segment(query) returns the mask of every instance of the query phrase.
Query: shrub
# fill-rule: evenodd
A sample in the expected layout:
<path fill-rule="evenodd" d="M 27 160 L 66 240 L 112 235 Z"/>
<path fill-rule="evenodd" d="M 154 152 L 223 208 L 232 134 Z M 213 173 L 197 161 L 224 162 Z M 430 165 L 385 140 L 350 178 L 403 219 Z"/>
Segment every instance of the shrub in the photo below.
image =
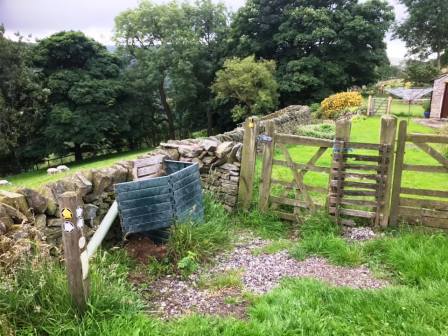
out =
<path fill-rule="evenodd" d="M 310 125 L 300 126 L 297 130 L 297 135 L 307 136 L 316 138 L 327 139 L 334 139 L 335 135 L 335 125 L 333 124 L 314 124 Z"/>
<path fill-rule="evenodd" d="M 431 101 L 429 100 L 427 100 L 423 102 L 422 105 L 423 108 L 425 112 L 430 111 L 431 107 Z"/>
<path fill-rule="evenodd" d="M 334 119 L 338 117 L 342 114 L 347 113 L 347 109 L 353 108 L 361 106 L 363 101 L 360 92 L 342 92 L 330 96 L 325 99 L 321 103 L 323 113 L 326 118 Z"/>

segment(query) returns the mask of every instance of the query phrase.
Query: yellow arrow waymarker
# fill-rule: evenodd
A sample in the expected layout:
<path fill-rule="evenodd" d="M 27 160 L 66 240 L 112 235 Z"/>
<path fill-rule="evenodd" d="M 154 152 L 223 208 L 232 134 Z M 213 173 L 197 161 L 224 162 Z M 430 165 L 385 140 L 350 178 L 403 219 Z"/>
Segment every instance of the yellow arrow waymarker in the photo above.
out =
<path fill-rule="evenodd" d="M 73 214 L 71 210 L 67 208 L 63 208 L 61 212 L 62 217 L 66 220 L 72 219 L 73 218 Z"/>

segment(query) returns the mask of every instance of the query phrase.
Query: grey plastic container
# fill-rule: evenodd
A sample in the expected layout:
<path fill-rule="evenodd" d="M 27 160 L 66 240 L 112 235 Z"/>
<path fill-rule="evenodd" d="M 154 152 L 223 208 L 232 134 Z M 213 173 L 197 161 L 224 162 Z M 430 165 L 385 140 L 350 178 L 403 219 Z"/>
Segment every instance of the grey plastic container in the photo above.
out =
<path fill-rule="evenodd" d="M 203 201 L 199 169 L 197 164 L 177 161 L 165 160 L 164 167 L 167 175 L 146 180 L 121 183 L 115 185 L 116 196 L 123 234 L 126 235 L 132 233 L 146 232 L 170 227 L 174 222 L 191 220 L 198 221 L 203 221 L 204 214 Z"/>

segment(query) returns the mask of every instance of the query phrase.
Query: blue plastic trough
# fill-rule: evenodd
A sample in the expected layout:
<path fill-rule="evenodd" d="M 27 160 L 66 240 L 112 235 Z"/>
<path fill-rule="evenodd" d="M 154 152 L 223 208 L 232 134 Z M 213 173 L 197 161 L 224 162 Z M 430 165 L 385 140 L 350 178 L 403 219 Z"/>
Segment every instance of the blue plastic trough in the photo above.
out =
<path fill-rule="evenodd" d="M 145 180 L 115 184 L 116 197 L 118 204 L 118 209 L 121 220 L 122 229 L 125 236 L 131 233 L 146 232 L 170 227 L 174 222 L 191 220 L 198 221 L 202 221 L 204 216 L 202 192 L 200 181 L 199 165 L 185 162 L 165 160 L 164 165 L 166 176 L 158 177 Z"/>

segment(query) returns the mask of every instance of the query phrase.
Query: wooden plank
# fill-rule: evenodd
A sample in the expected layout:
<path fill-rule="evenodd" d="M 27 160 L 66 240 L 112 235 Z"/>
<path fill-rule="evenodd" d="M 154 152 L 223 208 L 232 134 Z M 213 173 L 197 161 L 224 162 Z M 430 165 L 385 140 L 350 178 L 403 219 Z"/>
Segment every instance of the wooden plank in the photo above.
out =
<path fill-rule="evenodd" d="M 347 163 L 343 165 L 345 169 L 357 170 L 368 171 L 377 171 L 381 170 L 381 165 L 373 165 L 361 164 Z"/>
<path fill-rule="evenodd" d="M 448 168 L 442 166 L 424 165 L 403 164 L 403 170 L 419 172 L 439 173 L 448 173 Z"/>
<path fill-rule="evenodd" d="M 400 215 L 403 216 L 422 217 L 441 218 L 448 219 L 448 211 L 442 211 L 430 209 L 414 208 L 415 207 L 400 206 L 399 209 Z"/>
<path fill-rule="evenodd" d="M 342 209 L 339 209 L 340 214 L 353 217 L 358 217 L 362 218 L 373 219 L 376 217 L 376 213 L 374 212 L 367 211 L 341 208 Z M 336 208 L 332 207 L 330 207 L 330 213 L 334 213 L 336 212 Z"/>
<path fill-rule="evenodd" d="M 375 207 L 376 209 L 377 203 L 378 202 L 370 200 L 351 199 L 343 198 L 342 200 L 341 198 L 340 204 L 345 205 L 355 205 L 364 206 Z M 335 204 L 337 201 L 337 197 L 333 196 L 330 196 L 330 204 Z"/>
<path fill-rule="evenodd" d="M 277 165 L 285 167 L 294 169 L 299 170 L 299 169 L 304 173 L 308 171 L 319 172 L 330 173 L 331 168 L 329 167 L 315 166 L 315 165 L 292 162 L 290 163 L 286 161 L 274 159 L 273 162 L 274 165 Z"/>
<path fill-rule="evenodd" d="M 308 208 L 308 203 L 297 199 L 295 199 L 284 197 L 270 196 L 270 201 L 273 203 L 281 205 L 289 205 L 302 208 Z M 316 204 L 315 203 L 315 207 L 318 208 L 322 207 L 322 205 Z"/>
<path fill-rule="evenodd" d="M 258 117 L 248 117 L 244 124 L 244 133 L 242 153 L 240 176 L 239 182 L 238 199 L 239 206 L 243 209 L 248 209 L 252 201 L 253 187 L 253 180 L 255 176 L 255 168 L 257 148 L 256 139 L 258 135 L 259 121 Z"/>
<path fill-rule="evenodd" d="M 414 144 L 418 147 L 433 158 L 438 162 L 445 168 L 448 168 L 448 159 L 447 159 L 441 154 L 439 152 L 429 145 L 425 143 L 421 143 L 417 142 Z M 446 137 L 447 138 L 448 140 L 448 137 Z"/>
<path fill-rule="evenodd" d="M 413 133 L 409 133 L 406 137 L 406 141 L 410 141 L 416 144 L 419 143 L 431 143 L 448 144 L 448 136 L 441 135 L 425 134 Z"/>
<path fill-rule="evenodd" d="M 352 181 L 344 181 L 344 187 L 355 187 L 363 189 L 376 190 L 378 189 L 378 183 L 371 183 Z M 337 180 L 332 180 L 331 182 L 331 186 L 336 187 L 337 185 Z"/>
<path fill-rule="evenodd" d="M 349 178 L 354 179 L 361 179 L 361 180 L 365 179 L 370 180 L 380 181 L 384 178 L 381 175 L 377 174 L 370 174 L 358 173 L 341 171 L 340 174 L 347 179 Z"/>
<path fill-rule="evenodd" d="M 381 157 L 379 156 L 373 155 L 369 155 L 351 154 L 344 154 L 344 157 L 347 159 L 352 159 L 356 161 L 376 162 L 381 162 Z"/>
<path fill-rule="evenodd" d="M 303 145 L 308 146 L 329 147 L 333 147 L 334 143 L 332 140 L 321 139 L 317 138 L 303 136 L 299 136 L 286 134 L 275 134 L 275 141 L 280 144 L 281 144 Z"/>
<path fill-rule="evenodd" d="M 360 149 L 377 150 L 381 149 L 379 144 L 368 143 L 350 142 L 346 144 L 347 149 L 348 148 Z"/>
<path fill-rule="evenodd" d="M 147 166 L 139 168 L 136 168 L 137 172 L 137 178 L 139 178 L 150 175 L 155 174 L 161 171 L 162 169 L 162 164 L 158 164 L 158 165 Z"/>
<path fill-rule="evenodd" d="M 267 211 L 269 204 L 269 196 L 271 188 L 272 162 L 274 156 L 274 152 L 276 137 L 274 137 L 274 124 L 272 120 L 267 120 L 265 127 L 265 131 L 268 136 L 272 138 L 272 142 L 264 144 L 262 167 L 261 184 L 259 206 L 261 211 Z"/>
<path fill-rule="evenodd" d="M 407 125 L 406 121 L 402 120 L 399 125 L 399 128 L 397 140 L 397 146 L 395 160 L 394 172 L 393 176 L 392 189 L 390 201 L 389 220 L 389 224 L 393 226 L 397 226 L 398 216 L 399 210 L 398 210 L 400 195 L 404 157 L 406 141 Z"/>
<path fill-rule="evenodd" d="M 297 189 L 297 185 L 295 183 L 291 182 L 287 182 L 282 180 L 272 179 L 270 183 L 280 185 L 289 190 L 293 189 Z M 308 184 L 304 184 L 309 191 L 311 191 L 325 193 L 328 191 L 327 189 L 322 187 L 309 185 Z"/>
<path fill-rule="evenodd" d="M 400 200 L 400 206 L 417 207 L 421 208 L 425 208 L 437 210 L 448 210 L 448 202 L 439 201 L 424 199 L 420 199 L 401 197 Z"/>
<path fill-rule="evenodd" d="M 345 195 L 352 196 L 377 196 L 379 193 L 379 191 L 361 190 L 348 190 L 344 188 L 343 192 L 342 190 L 342 195 L 345 196 Z"/>
<path fill-rule="evenodd" d="M 432 190 L 426 189 L 408 188 L 404 188 L 404 187 L 400 189 L 401 194 L 406 194 L 424 196 L 439 197 L 444 198 L 448 198 L 448 191 Z"/>
<path fill-rule="evenodd" d="M 285 145 L 281 144 L 280 146 L 283 151 L 285 157 L 290 166 L 290 168 L 293 174 L 295 182 L 296 183 L 298 188 L 301 192 L 303 195 L 305 200 L 308 204 L 309 208 L 312 212 L 315 212 L 315 209 L 314 204 L 304 184 L 303 179 L 303 174 L 299 173 L 295 168 L 291 168 L 293 167 L 293 162 L 288 150 L 287 149 Z"/>

